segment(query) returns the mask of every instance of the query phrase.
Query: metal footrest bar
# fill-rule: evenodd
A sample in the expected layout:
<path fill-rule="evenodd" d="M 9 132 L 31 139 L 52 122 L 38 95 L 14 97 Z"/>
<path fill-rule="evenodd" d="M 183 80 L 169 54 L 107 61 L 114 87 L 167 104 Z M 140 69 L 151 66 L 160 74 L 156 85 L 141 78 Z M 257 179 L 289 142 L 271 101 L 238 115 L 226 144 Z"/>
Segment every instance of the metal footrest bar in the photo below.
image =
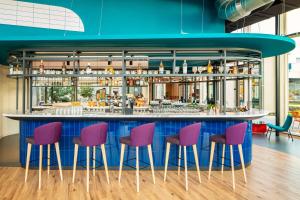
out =
<path fill-rule="evenodd" d="M 126 166 L 130 167 L 131 168 L 135 169 L 137 168 L 133 166 L 128 163 L 128 162 L 132 160 L 136 160 L 136 157 L 132 158 L 130 158 L 124 161 L 126 162 L 122 163 Z M 147 165 L 148 166 L 143 166 L 141 167 L 140 165 L 139 169 L 144 169 L 149 167 L 150 165 L 150 164 L 142 160 L 139 160 L 140 163 L 143 163 Z"/>
<path fill-rule="evenodd" d="M 76 162 L 79 163 L 79 166 L 86 169 L 86 164 L 86 160 L 80 160 Z M 103 163 L 98 160 L 94 159 L 91 159 L 91 161 L 95 160 L 97 164 L 98 162 L 99 166 L 97 168 L 96 166 L 95 169 L 99 168 L 103 166 Z M 94 166 L 93 168 L 90 164 L 90 169 L 94 169 Z M 85 164 L 82 163 L 84 163 L 85 161 Z"/>
<path fill-rule="evenodd" d="M 225 165 L 225 160 L 228 161 L 232 161 L 228 158 L 224 158 L 224 166 L 229 167 L 231 167 L 231 165 Z M 235 161 L 234 160 L 234 164 L 241 165 L 241 162 Z M 214 160 L 213 163 L 221 164 L 222 166 L 222 163 L 218 161 Z M 218 157 L 221 158 L 222 160 L 222 157 Z"/>
<path fill-rule="evenodd" d="M 50 159 L 50 166 L 54 164 L 59 164 L 56 162 L 58 161 L 51 158 Z M 30 160 L 29 163 L 34 163 L 39 162 L 39 159 L 34 159 L 36 160 Z M 46 158 L 41 159 L 44 161 L 46 160 L 47 162 L 48 160 L 47 156 Z"/>

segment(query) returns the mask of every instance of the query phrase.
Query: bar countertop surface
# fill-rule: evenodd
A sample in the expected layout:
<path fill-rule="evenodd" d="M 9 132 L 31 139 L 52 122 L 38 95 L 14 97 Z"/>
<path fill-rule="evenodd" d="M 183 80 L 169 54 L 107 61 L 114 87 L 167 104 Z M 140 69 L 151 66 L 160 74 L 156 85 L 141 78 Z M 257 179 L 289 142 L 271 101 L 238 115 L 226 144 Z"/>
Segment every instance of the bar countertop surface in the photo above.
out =
<path fill-rule="evenodd" d="M 117 113 L 105 113 L 93 114 L 71 115 L 61 115 L 34 113 L 23 114 L 19 113 L 12 113 L 14 114 L 4 113 L 3 116 L 15 120 L 48 119 L 76 119 L 80 120 L 85 119 L 85 120 L 92 119 L 125 119 L 129 120 L 144 119 L 155 119 L 159 120 L 170 119 L 178 120 L 183 119 L 199 120 L 203 119 L 214 120 L 253 120 L 258 119 L 267 115 L 268 115 L 268 112 L 264 110 L 252 110 L 254 111 L 240 112 L 227 112 L 226 114 L 222 113 L 216 114 L 209 114 L 204 112 L 198 113 L 188 113 L 184 114 L 180 113 L 165 113 L 133 114 L 126 115 Z"/>

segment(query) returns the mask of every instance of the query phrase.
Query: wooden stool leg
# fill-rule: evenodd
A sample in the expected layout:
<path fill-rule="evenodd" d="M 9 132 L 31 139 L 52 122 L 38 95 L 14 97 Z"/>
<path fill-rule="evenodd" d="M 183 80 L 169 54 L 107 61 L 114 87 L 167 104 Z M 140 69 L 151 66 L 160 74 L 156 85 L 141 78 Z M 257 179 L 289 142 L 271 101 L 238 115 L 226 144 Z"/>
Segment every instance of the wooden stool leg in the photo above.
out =
<path fill-rule="evenodd" d="M 121 151 L 120 160 L 119 175 L 119 182 L 120 184 L 122 169 L 124 156 L 125 146 L 125 144 L 121 144 Z"/>
<path fill-rule="evenodd" d="M 193 145 L 193 149 L 195 161 L 197 171 L 199 180 L 200 184 L 201 182 L 201 178 L 199 166 L 199 162 L 198 158 L 197 147 L 196 145 Z"/>
<path fill-rule="evenodd" d="M 151 145 L 148 145 L 148 152 L 150 163 L 152 174 L 153 180 L 154 185 L 155 183 L 155 179 L 154 168 L 153 161 L 152 150 Z"/>
<path fill-rule="evenodd" d="M 164 179 L 164 183 L 166 180 L 167 173 L 168 163 L 169 157 L 170 147 L 170 143 L 167 142 L 166 148 L 166 152 L 165 165 Z"/>
<path fill-rule="evenodd" d="M 48 144 L 47 147 L 47 172 L 49 176 L 50 170 L 50 144 Z"/>
<path fill-rule="evenodd" d="M 235 191 L 235 181 L 234 168 L 234 164 L 233 151 L 233 147 L 234 146 L 230 145 L 230 152 L 231 162 L 232 174 L 233 188 Z"/>
<path fill-rule="evenodd" d="M 96 155 L 96 146 L 93 146 L 93 176 L 95 176 L 95 172 L 96 162 L 95 163 Z"/>
<path fill-rule="evenodd" d="M 136 147 L 136 178 L 137 188 L 137 192 L 139 192 L 139 147 Z"/>
<path fill-rule="evenodd" d="M 186 191 L 188 191 L 188 180 L 187 165 L 187 157 L 186 150 L 186 146 L 184 146 L 184 158 L 185 172 L 185 183 Z"/>
<path fill-rule="evenodd" d="M 107 162 L 106 153 L 105 149 L 105 145 L 103 144 L 102 143 L 101 147 L 103 159 L 105 171 L 108 184 L 110 183 L 109 180 L 109 176 Z"/>
<path fill-rule="evenodd" d="M 89 152 L 90 149 L 87 145 L 86 150 L 86 166 L 87 164 L 86 169 L 86 173 L 87 181 L 86 179 L 87 185 L 87 189 L 86 187 L 88 193 L 89 191 L 89 172 L 90 158 L 90 150 Z"/>
<path fill-rule="evenodd" d="M 211 148 L 210 157 L 209 170 L 208 179 L 210 180 L 211 171 L 212 167 L 213 158 L 214 156 L 215 142 L 211 142 Z"/>
<path fill-rule="evenodd" d="M 246 171 L 245 170 L 244 159 L 243 155 L 242 146 L 240 143 L 238 146 L 239 153 L 240 155 L 241 165 L 242 163 L 242 168 L 244 176 L 245 183 L 247 183 Z"/>
<path fill-rule="evenodd" d="M 60 175 L 61 181 L 63 181 L 62 169 L 61 164 L 61 160 L 59 147 L 59 143 L 57 143 L 59 142 L 55 143 L 55 146 L 57 158 L 58 164 Z"/>
<path fill-rule="evenodd" d="M 222 147 L 222 160 L 221 173 L 223 174 L 224 169 L 224 165 L 225 153 L 225 144 L 223 144 Z"/>
<path fill-rule="evenodd" d="M 43 145 L 40 145 L 39 154 L 39 189 L 41 189 L 41 178 L 42 166 L 43 152 Z"/>
<path fill-rule="evenodd" d="M 30 160 L 31 150 L 32 144 L 28 143 L 27 150 L 26 166 L 25 175 L 25 183 L 26 183 L 28 175 L 29 166 Z"/>
<path fill-rule="evenodd" d="M 179 145 L 178 159 L 178 176 L 180 175 L 180 171 L 181 165 L 180 167 L 181 163 L 181 145 Z"/>
<path fill-rule="evenodd" d="M 75 144 L 74 151 L 74 156 L 73 171 L 73 176 L 72 183 L 76 182 L 75 181 L 76 168 L 77 164 L 78 150 L 78 144 Z"/>

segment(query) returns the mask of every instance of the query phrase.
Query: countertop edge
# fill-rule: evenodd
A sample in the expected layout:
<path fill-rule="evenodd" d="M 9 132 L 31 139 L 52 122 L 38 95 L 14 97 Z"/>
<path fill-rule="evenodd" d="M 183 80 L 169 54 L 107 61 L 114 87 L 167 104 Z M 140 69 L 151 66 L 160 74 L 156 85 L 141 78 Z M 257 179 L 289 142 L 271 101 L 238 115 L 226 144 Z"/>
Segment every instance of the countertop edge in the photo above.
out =
<path fill-rule="evenodd" d="M 188 115 L 156 115 L 113 115 L 115 114 L 109 115 L 49 115 L 27 114 L 13 114 L 3 113 L 2 115 L 10 119 L 17 120 L 24 119 L 22 120 L 31 119 L 39 119 L 43 120 L 48 119 L 71 119 L 75 120 L 86 119 L 141 119 L 139 120 L 148 119 L 158 119 L 163 120 L 174 119 L 178 120 L 183 119 L 198 119 L 221 120 L 227 119 L 236 120 L 252 120 L 261 118 L 269 114 L 265 110 L 264 112 L 254 113 L 233 114 L 223 115 L 222 114 L 218 115 L 192 115 L 194 114 Z"/>

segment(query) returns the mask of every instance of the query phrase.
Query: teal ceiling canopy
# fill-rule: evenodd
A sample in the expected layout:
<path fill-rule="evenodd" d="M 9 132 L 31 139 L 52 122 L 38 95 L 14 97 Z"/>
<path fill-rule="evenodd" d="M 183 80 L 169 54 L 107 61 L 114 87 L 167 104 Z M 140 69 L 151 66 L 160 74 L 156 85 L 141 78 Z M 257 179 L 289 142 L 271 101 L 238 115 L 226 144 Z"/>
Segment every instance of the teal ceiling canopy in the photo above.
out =
<path fill-rule="evenodd" d="M 182 34 L 148 35 L 137 35 L 105 36 L 78 36 L 56 37 L 50 37 L 46 38 L 41 36 L 35 37 L 19 37 L 9 36 L 0 39 L 0 63 L 5 64 L 10 51 L 26 49 L 29 50 L 40 49 L 65 50 L 71 51 L 76 50 L 92 48 L 117 48 L 121 49 L 138 48 L 154 48 L 158 49 L 163 48 L 168 48 L 172 49 L 181 48 L 216 49 L 235 48 L 257 50 L 261 52 L 263 57 L 268 57 L 280 55 L 289 52 L 295 48 L 295 41 L 287 37 L 274 35 L 262 34 L 221 33 L 211 33 L 209 34 Z"/>

